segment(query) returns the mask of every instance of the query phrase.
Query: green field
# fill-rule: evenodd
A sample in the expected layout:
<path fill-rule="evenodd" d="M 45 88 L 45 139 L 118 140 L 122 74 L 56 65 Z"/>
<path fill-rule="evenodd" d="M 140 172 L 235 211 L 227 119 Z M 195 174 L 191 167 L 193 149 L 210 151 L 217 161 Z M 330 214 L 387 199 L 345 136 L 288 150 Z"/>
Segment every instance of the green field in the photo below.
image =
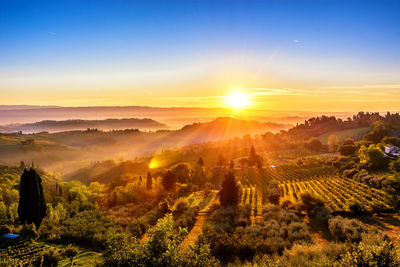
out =
<path fill-rule="evenodd" d="M 340 141 L 341 142 L 347 138 L 359 139 L 365 134 L 369 131 L 369 127 L 364 127 L 366 128 L 359 128 L 346 130 L 336 131 L 324 134 L 318 137 L 319 140 L 323 143 L 327 143 L 330 135 L 337 135 Z"/>

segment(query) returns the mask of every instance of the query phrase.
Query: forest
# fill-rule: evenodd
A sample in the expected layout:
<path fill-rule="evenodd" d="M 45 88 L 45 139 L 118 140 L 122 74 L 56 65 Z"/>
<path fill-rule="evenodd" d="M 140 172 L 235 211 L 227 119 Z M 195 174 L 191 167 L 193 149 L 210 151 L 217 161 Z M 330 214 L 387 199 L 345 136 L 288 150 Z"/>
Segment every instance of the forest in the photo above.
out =
<path fill-rule="evenodd" d="M 385 153 L 385 146 L 399 146 L 400 115 L 396 114 L 360 113 L 346 120 L 323 116 L 310 119 L 286 131 L 270 132 L 186 145 L 131 159 L 117 161 L 110 159 L 94 161 L 90 165 L 60 174 L 43 168 L 34 161 L 0 166 L 0 266 L 286 266 L 399 266 L 398 246 L 400 230 L 400 158 Z M 17 235 L 11 239 L 7 234 Z"/>

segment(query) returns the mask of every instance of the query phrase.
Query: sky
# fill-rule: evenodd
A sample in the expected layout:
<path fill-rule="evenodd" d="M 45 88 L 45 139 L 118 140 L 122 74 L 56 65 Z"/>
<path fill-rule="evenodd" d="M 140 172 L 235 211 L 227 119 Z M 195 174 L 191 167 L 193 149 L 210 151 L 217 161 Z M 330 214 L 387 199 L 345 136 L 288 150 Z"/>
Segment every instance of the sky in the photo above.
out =
<path fill-rule="evenodd" d="M 400 1 L 369 0 L 319 1 L 286 0 L 268 1 L 189 0 L 179 1 L 123 1 L 119 0 L 97 1 L 76 0 L 38 1 L 0 0 L 0 105 L 32 104 L 38 105 L 87 106 L 128 106 L 132 105 L 198 107 L 226 107 L 226 97 L 237 91 L 247 94 L 250 104 L 248 108 L 274 110 L 353 111 L 366 110 L 373 111 L 400 110 Z"/>

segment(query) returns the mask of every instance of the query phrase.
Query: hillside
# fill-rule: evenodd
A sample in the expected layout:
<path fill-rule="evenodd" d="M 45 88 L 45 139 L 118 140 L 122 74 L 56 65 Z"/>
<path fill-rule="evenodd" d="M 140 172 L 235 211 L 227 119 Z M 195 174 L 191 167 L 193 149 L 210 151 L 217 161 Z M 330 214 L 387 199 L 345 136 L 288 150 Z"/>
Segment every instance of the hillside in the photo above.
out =
<path fill-rule="evenodd" d="M 19 124 L 15 124 L 7 125 L 0 127 L 0 132 L 15 132 L 22 131 L 23 133 L 44 132 L 54 132 L 69 131 L 84 130 L 90 128 L 95 128 L 101 130 L 116 130 L 129 129 L 152 130 L 164 129 L 168 128 L 168 126 L 154 120 L 146 118 L 142 119 L 134 118 L 127 118 L 123 119 L 116 119 L 94 120 L 61 120 L 63 121 L 47 120 L 33 123 Z"/>
<path fill-rule="evenodd" d="M 265 123 L 252 120 L 245 120 L 228 117 L 220 117 L 210 122 L 202 123 L 195 123 L 191 125 L 185 126 L 179 131 L 186 135 L 189 135 L 191 140 L 194 142 L 198 142 L 222 139 L 238 136 L 242 136 L 248 134 L 260 134 L 269 131 L 273 132 L 290 128 L 290 125 L 286 124 L 272 123 Z"/>

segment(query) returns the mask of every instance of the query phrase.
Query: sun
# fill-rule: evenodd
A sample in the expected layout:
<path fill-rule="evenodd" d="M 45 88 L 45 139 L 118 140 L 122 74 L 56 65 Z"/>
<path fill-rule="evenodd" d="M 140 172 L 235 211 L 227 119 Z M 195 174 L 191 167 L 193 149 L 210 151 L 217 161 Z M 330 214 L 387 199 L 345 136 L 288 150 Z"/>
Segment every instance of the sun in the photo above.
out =
<path fill-rule="evenodd" d="M 227 104 L 232 107 L 238 109 L 243 108 L 249 105 L 250 104 L 249 95 L 244 93 L 240 91 L 236 91 L 231 94 L 232 95 L 227 96 Z"/>

